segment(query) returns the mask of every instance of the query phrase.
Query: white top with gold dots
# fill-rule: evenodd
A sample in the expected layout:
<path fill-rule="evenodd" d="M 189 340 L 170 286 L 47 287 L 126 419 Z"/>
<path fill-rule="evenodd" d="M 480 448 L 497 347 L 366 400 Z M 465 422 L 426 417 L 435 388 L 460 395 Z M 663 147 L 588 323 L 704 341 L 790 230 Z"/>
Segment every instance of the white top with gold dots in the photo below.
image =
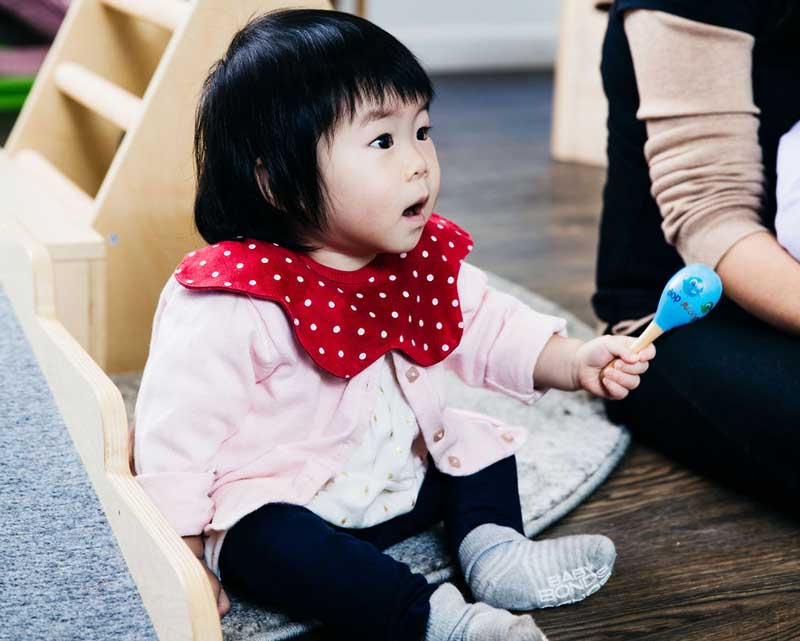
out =
<path fill-rule="evenodd" d="M 427 467 L 427 451 L 415 417 L 398 383 L 392 359 L 384 355 L 379 391 L 374 408 L 364 419 L 370 421 L 363 431 L 362 442 L 339 474 L 329 480 L 305 507 L 329 522 L 348 528 L 367 528 L 413 510 Z"/>

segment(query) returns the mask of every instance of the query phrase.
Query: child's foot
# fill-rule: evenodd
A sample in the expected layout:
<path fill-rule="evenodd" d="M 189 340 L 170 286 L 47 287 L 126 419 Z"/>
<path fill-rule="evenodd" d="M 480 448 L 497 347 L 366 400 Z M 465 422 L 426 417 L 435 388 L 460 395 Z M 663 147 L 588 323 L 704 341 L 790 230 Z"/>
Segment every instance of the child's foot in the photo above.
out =
<path fill-rule="evenodd" d="M 515 610 L 525 610 L 558 606 L 582 600 L 602 587 L 609 577 L 616 557 L 615 547 L 611 540 L 601 535 L 575 535 L 541 541 L 532 541 L 512 528 L 493 524 L 484 524 L 473 529 L 461 542 L 458 555 L 465 578 L 475 598 L 494 606 Z"/>
<path fill-rule="evenodd" d="M 430 597 L 430 612 L 425 641 L 547 641 L 546 637 L 536 625 L 530 615 L 514 615 L 505 610 L 494 608 L 484 603 L 467 604 L 459 590 L 451 583 L 442 583 Z"/>

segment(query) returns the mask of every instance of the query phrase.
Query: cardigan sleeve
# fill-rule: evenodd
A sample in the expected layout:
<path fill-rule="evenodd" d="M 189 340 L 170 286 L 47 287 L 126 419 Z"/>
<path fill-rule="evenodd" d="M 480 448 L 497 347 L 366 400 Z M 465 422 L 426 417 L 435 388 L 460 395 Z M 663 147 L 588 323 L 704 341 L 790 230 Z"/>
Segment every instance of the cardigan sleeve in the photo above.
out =
<path fill-rule="evenodd" d="M 498 391 L 527 404 L 537 401 L 546 390 L 535 386 L 533 371 L 538 357 L 548 340 L 556 333 L 566 337 L 566 320 L 537 312 L 515 297 L 489 287 L 487 273 L 464 261 L 458 277 L 458 288 L 464 324 L 462 339 L 458 346 L 444 362 L 446 367 L 455 373 L 466 384 Z"/>
<path fill-rule="evenodd" d="M 253 387 L 267 375 L 272 351 L 265 328 L 249 297 L 224 292 L 187 290 L 171 278 L 162 292 L 155 315 L 148 359 L 143 374 L 135 409 L 135 468 L 137 481 L 180 536 L 200 534 L 213 517 L 214 507 L 210 494 L 215 480 L 215 456 L 222 442 L 237 431 L 237 424 L 248 411 Z"/>
<path fill-rule="evenodd" d="M 625 13 L 624 26 L 630 47 L 640 101 L 637 117 L 646 123 L 648 138 L 644 151 L 648 163 L 653 195 L 662 215 L 662 230 L 667 241 L 674 246 L 686 263 L 701 262 L 713 267 L 736 242 L 753 233 L 766 230 L 759 215 L 764 178 L 758 132 L 758 108 L 753 104 L 751 75 L 753 36 L 742 31 L 699 22 L 665 12 L 639 9 Z"/>

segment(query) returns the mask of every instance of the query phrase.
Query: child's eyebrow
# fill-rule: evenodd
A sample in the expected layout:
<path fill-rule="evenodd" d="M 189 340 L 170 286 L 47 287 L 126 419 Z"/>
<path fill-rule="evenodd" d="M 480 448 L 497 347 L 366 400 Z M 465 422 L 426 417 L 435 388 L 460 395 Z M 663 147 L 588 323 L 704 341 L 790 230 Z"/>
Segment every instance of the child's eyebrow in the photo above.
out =
<path fill-rule="evenodd" d="M 377 108 L 369 111 L 361 118 L 360 126 L 363 127 L 372 122 L 378 120 L 394 115 L 397 110 L 385 108 Z M 423 104 L 414 116 L 418 115 L 423 111 L 428 110 L 430 106 L 430 101 Z"/>

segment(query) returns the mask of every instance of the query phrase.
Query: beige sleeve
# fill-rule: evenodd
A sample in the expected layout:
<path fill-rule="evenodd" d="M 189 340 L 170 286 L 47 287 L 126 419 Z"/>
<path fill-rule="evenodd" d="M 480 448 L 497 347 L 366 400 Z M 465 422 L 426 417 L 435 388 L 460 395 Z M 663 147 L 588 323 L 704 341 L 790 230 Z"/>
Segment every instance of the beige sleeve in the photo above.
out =
<path fill-rule="evenodd" d="M 649 167 L 653 194 L 663 216 L 662 227 L 666 240 L 675 247 L 686 263 L 702 262 L 714 268 L 724 254 L 740 239 L 765 229 L 758 214 L 763 190 L 763 168 L 758 137 L 758 110 L 753 102 L 751 76 L 752 35 L 734 30 L 705 24 L 657 11 L 635 10 L 625 14 L 624 27 L 630 46 L 640 99 L 637 117 L 646 123 L 648 138 L 644 151 Z"/>

